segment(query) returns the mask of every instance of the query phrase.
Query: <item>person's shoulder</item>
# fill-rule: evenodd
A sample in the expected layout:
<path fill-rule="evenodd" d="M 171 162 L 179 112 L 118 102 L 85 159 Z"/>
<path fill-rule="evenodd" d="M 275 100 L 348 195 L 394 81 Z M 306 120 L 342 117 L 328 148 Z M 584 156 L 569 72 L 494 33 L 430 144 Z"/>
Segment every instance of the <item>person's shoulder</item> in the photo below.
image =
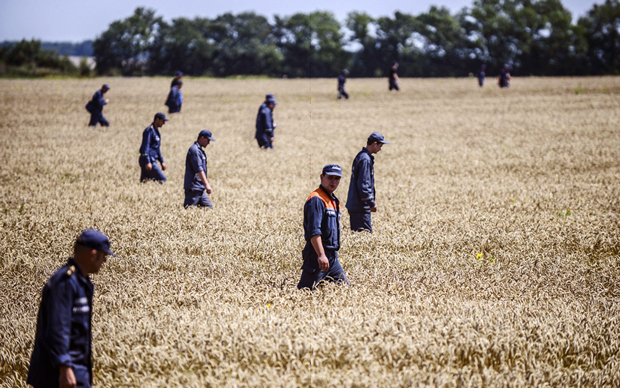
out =
<path fill-rule="evenodd" d="M 324 200 L 322 199 L 318 189 L 314 191 L 307 197 L 306 204 L 324 204 Z"/>
<path fill-rule="evenodd" d="M 73 281 L 76 275 L 76 269 L 74 265 L 66 264 L 55 271 L 53 275 L 48 279 L 47 284 L 48 287 L 52 288 L 57 286 L 68 281 Z"/>

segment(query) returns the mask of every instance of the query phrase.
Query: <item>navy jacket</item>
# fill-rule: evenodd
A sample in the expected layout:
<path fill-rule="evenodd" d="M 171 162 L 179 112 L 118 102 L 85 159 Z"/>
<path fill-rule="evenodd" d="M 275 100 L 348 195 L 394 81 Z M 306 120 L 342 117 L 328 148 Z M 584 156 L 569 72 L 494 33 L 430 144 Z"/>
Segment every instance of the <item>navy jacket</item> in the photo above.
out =
<path fill-rule="evenodd" d="M 338 76 L 338 89 L 339 91 L 343 89 L 344 89 L 344 85 L 346 82 L 346 76 L 345 78 L 342 74 Z"/>
<path fill-rule="evenodd" d="M 500 87 L 509 87 L 509 83 L 508 78 L 509 72 L 503 69 L 501 69 L 499 74 L 500 82 Z"/>
<path fill-rule="evenodd" d="M 146 163 L 153 163 L 158 160 L 163 164 L 164 160 L 160 150 L 161 142 L 161 138 L 159 130 L 155 126 L 153 122 L 151 125 L 144 130 L 143 135 L 142 143 L 140 149 L 140 154 L 146 156 Z"/>
<path fill-rule="evenodd" d="M 107 104 L 103 96 L 101 89 L 95 92 L 90 102 L 89 103 L 90 108 L 89 112 L 92 113 L 101 113 L 103 109 L 103 106 Z"/>
<path fill-rule="evenodd" d="M 205 153 L 197 140 L 189 149 L 186 158 L 186 165 L 184 181 L 184 190 L 200 191 L 204 191 L 206 187 L 202 182 L 198 176 L 198 172 L 204 171 L 206 177 L 207 171 L 207 158 Z"/>
<path fill-rule="evenodd" d="M 264 103 L 259 110 L 256 121 L 256 131 L 255 138 L 266 137 L 274 137 L 275 133 L 273 125 L 273 113 L 271 109 Z"/>
<path fill-rule="evenodd" d="M 322 244 L 325 250 L 337 251 L 340 247 L 340 228 L 341 208 L 339 199 L 333 195 L 329 195 L 321 186 L 309 195 L 304 207 L 304 235 L 306 242 L 306 248 L 314 249 L 311 244 L 310 239 L 314 236 L 321 235 Z"/>
<path fill-rule="evenodd" d="M 171 88 L 165 104 L 170 109 L 170 113 L 180 112 L 183 100 L 181 91 L 178 87 L 174 86 Z"/>
<path fill-rule="evenodd" d="M 357 154 L 353 162 L 352 169 L 352 175 L 349 188 L 346 208 L 351 211 L 358 212 L 368 212 L 372 207 L 376 206 L 375 199 L 374 164 L 374 158 L 365 147 Z"/>
<path fill-rule="evenodd" d="M 59 387 L 59 367 L 63 365 L 71 367 L 78 382 L 92 384 L 92 364 L 91 360 L 92 338 L 91 328 L 92 312 L 92 304 L 94 287 L 89 278 L 83 275 L 74 260 L 70 258 L 67 264 L 55 272 L 44 286 L 38 314 L 34 348 L 31 358 L 27 382 L 35 387 Z"/>

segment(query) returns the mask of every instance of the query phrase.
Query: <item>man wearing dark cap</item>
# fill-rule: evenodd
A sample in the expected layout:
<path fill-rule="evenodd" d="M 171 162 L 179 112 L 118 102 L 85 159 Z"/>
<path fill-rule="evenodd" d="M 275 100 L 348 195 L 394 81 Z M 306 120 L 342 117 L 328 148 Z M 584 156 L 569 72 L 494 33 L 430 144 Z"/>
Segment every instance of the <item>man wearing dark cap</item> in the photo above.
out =
<path fill-rule="evenodd" d="M 274 100 L 275 102 L 275 98 L 273 94 L 266 94 L 265 99 L 265 101 L 259 106 L 258 113 L 259 114 L 262 109 L 267 106 L 269 100 Z M 257 116 L 257 121 L 258 119 L 258 114 Z"/>
<path fill-rule="evenodd" d="M 267 98 L 265 102 L 259 110 L 256 120 L 256 130 L 255 137 L 258 143 L 259 147 L 264 149 L 269 148 L 273 148 L 274 137 L 277 126 L 274 122 L 273 115 L 273 111 L 277 103 L 273 97 Z"/>
<path fill-rule="evenodd" d="M 338 251 L 340 247 L 340 237 L 341 231 L 340 226 L 341 210 L 340 201 L 333 193 L 339 185 L 342 174 L 342 168 L 335 164 L 329 164 L 324 167 L 320 176 L 321 182 L 320 187 L 310 194 L 304 206 L 304 235 L 306 244 L 302 252 L 303 261 L 301 278 L 297 289 L 314 289 L 322 280 L 348 284 L 348 280 L 338 259 Z"/>
<path fill-rule="evenodd" d="M 192 206 L 206 207 L 213 208 L 213 207 L 207 194 L 211 194 L 212 189 L 207 179 L 207 158 L 203 148 L 207 147 L 211 141 L 215 141 L 212 135 L 211 131 L 205 129 L 200 132 L 197 140 L 189 149 L 186 158 L 186 165 L 184 181 L 185 198 L 184 205 L 185 208 Z"/>
<path fill-rule="evenodd" d="M 338 77 L 338 99 L 340 99 L 344 96 L 347 99 L 349 99 L 349 94 L 345 91 L 344 86 L 346 82 L 346 78 L 347 78 L 349 74 L 348 70 L 344 69 L 340 75 Z"/>
<path fill-rule="evenodd" d="M 181 79 L 183 75 L 184 74 L 180 71 L 177 71 L 176 74 L 175 79 L 174 77 L 171 83 L 171 87 L 173 87 L 180 83 L 181 81 L 182 83 Z"/>
<path fill-rule="evenodd" d="M 374 132 L 369 137 L 367 141 L 367 146 L 362 149 L 357 155 L 353 161 L 351 178 L 346 206 L 350 215 L 351 229 L 354 231 L 360 231 L 365 230 L 372 233 L 371 218 L 371 212 L 377 212 L 377 207 L 375 193 L 374 168 L 374 156 L 372 155 L 381 151 L 383 144 L 389 144 L 380 133 Z"/>
<path fill-rule="evenodd" d="M 164 183 L 167 179 L 162 170 L 166 171 L 166 166 L 161 151 L 161 137 L 159 129 L 169 120 L 164 113 L 157 113 L 154 117 L 153 123 L 144 130 L 140 150 L 139 164 L 141 169 L 141 173 L 140 182 L 144 182 L 148 180 L 153 180 L 160 183 Z M 161 170 L 158 165 L 157 161 L 161 162 Z"/>
<path fill-rule="evenodd" d="M 103 107 L 105 105 L 109 102 L 109 99 L 104 99 L 103 96 L 110 88 L 107 84 L 103 84 L 101 89 L 96 91 L 91 99 L 86 106 L 86 110 L 91 114 L 90 120 L 88 125 L 95 127 L 98 123 L 102 126 L 109 127 L 109 123 L 102 113 Z"/>
<path fill-rule="evenodd" d="M 392 66 L 389 71 L 389 78 L 388 76 L 389 84 L 389 91 L 391 91 L 394 89 L 397 91 L 399 91 L 400 82 L 399 79 L 397 72 L 399 65 L 397 61 L 394 61 Z"/>
<path fill-rule="evenodd" d="M 43 289 L 38 313 L 35 340 L 28 373 L 27 383 L 35 387 L 91 387 L 93 379 L 92 364 L 92 307 L 94 287 L 88 276 L 98 272 L 106 260 L 107 255 L 116 256 L 110 249 L 110 242 L 104 234 L 94 229 L 89 229 L 82 232 L 74 246 L 74 256 L 50 277 Z"/>
<path fill-rule="evenodd" d="M 183 100 L 181 91 L 182 85 L 183 87 L 183 82 L 179 80 L 176 85 L 171 87 L 170 91 L 165 104 L 169 109 L 169 114 L 182 112 L 181 111 Z"/>
<path fill-rule="evenodd" d="M 511 68 L 509 64 L 504 64 L 503 68 L 500 71 L 498 78 L 498 84 L 500 88 L 509 88 L 511 79 L 510 70 Z"/>
<path fill-rule="evenodd" d="M 484 86 L 484 81 L 486 76 L 485 71 L 486 73 L 486 65 L 484 64 L 482 64 L 480 69 L 478 73 L 478 77 L 479 86 L 482 87 Z"/>

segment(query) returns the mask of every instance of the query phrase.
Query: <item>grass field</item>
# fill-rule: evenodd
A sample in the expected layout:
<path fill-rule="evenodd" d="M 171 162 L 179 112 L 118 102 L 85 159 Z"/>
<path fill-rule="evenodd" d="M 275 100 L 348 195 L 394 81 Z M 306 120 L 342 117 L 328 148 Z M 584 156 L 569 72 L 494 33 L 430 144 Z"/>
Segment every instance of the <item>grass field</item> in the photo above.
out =
<path fill-rule="evenodd" d="M 139 184 L 138 150 L 143 130 L 163 107 L 170 79 L 116 78 L 89 80 L 0 80 L 0 340 L 0 386 L 24 386 L 33 343 L 40 292 L 47 278 L 70 257 L 73 242 L 82 229 L 94 226 L 109 235 L 118 258 L 109 260 L 101 273 L 92 277 L 96 286 L 93 326 L 96 387 L 281 387 L 418 387 L 620 386 L 620 78 L 515 78 L 510 90 L 499 90 L 492 80 L 481 90 L 474 79 L 404 79 L 401 93 L 387 93 L 387 80 L 349 79 L 350 101 L 336 101 L 336 80 L 239 80 L 185 79 L 184 106 L 162 129 L 162 151 L 168 167 L 166 185 Z M 352 234 L 345 211 L 340 257 L 352 287 L 326 286 L 314 292 L 297 291 L 303 242 L 303 206 L 308 194 L 318 186 L 321 167 L 327 163 L 341 163 L 346 173 L 336 194 L 345 202 L 352 160 L 372 131 L 381 131 L 390 143 L 377 156 L 375 165 L 378 211 L 373 217 L 374 234 Z M 185 155 L 201 129 L 211 129 L 217 141 L 206 148 L 214 209 L 182 209 Z M 253 138 L 256 110 L 268 91 L 277 97 L 275 150 L 260 151 Z M 103 81 L 110 84 L 110 104 L 103 110 L 112 127 L 90 129 L 84 105 Z"/>

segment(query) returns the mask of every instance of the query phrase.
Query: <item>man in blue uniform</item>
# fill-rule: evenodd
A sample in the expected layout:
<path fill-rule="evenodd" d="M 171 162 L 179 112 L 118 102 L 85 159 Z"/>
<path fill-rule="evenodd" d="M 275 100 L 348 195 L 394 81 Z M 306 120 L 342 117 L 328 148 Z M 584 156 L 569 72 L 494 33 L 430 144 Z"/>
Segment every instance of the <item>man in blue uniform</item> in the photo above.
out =
<path fill-rule="evenodd" d="M 394 88 L 397 92 L 398 91 L 400 90 L 399 86 L 400 86 L 399 78 L 397 72 L 399 65 L 397 61 L 394 61 L 392 66 L 389 71 L 389 91 L 393 90 Z"/>
<path fill-rule="evenodd" d="M 349 74 L 349 70 L 344 69 L 340 75 L 338 77 L 338 99 L 340 99 L 344 96 L 347 99 L 349 99 L 349 94 L 345 91 L 344 86 L 346 82 L 346 76 L 347 78 Z"/>
<path fill-rule="evenodd" d="M 182 83 L 181 79 L 183 75 L 184 74 L 180 71 L 179 70 L 176 74 L 176 75 L 175 79 L 174 77 L 171 83 L 171 87 L 173 87 L 179 84 L 180 83 Z"/>
<path fill-rule="evenodd" d="M 274 123 L 273 112 L 277 103 L 274 98 L 268 98 L 259 110 L 256 120 L 256 130 L 255 137 L 258 143 L 259 147 L 264 149 L 269 148 L 273 148 L 273 145 L 275 133 L 275 129 L 278 125 Z"/>
<path fill-rule="evenodd" d="M 258 110 L 258 114 L 260 114 L 260 112 L 263 108 L 267 106 L 268 102 L 270 99 L 275 101 L 275 98 L 273 94 L 266 94 L 265 99 L 265 101 L 260 105 Z M 258 119 L 258 116 L 257 117 Z"/>
<path fill-rule="evenodd" d="M 102 126 L 109 127 L 109 123 L 102 113 L 103 107 L 105 105 L 109 102 L 109 99 L 104 99 L 103 96 L 110 88 L 107 84 L 104 84 L 101 89 L 95 92 L 92 98 L 86 106 L 87 111 L 91 114 L 90 120 L 88 125 L 95 127 L 98 123 Z"/>
<path fill-rule="evenodd" d="M 189 149 L 186 158 L 186 165 L 184 181 L 185 198 L 184 207 L 194 206 L 214 208 L 207 194 L 211 194 L 212 189 L 207 179 L 207 158 L 203 148 L 207 147 L 211 141 L 215 141 L 211 132 L 205 129 L 200 132 L 197 140 Z"/>
<path fill-rule="evenodd" d="M 171 87 L 170 91 L 165 104 L 169 109 L 169 114 L 182 112 L 181 111 L 183 100 L 181 90 L 183 85 L 182 81 L 178 81 L 176 85 Z"/>
<path fill-rule="evenodd" d="M 35 387 L 91 387 L 93 379 L 92 366 L 92 306 L 94 287 L 89 278 L 89 274 L 97 273 L 106 261 L 106 255 L 116 256 L 111 250 L 108 238 L 103 233 L 89 228 L 81 233 L 74 246 L 74 257 L 52 275 L 44 286 L 38 313 L 35 340 L 27 378 L 27 383 Z"/>
<path fill-rule="evenodd" d="M 301 278 L 297 289 L 313 289 L 323 280 L 349 284 L 347 278 L 338 259 L 338 251 L 340 247 L 340 237 L 341 231 L 340 226 L 341 210 L 340 201 L 333 193 L 339 185 L 342 174 L 342 168 L 335 164 L 329 164 L 324 167 L 320 176 L 321 182 L 319 188 L 312 192 L 306 201 L 304 208 L 304 235 L 306 244 L 302 252 L 303 261 Z"/>
<path fill-rule="evenodd" d="M 479 86 L 482 87 L 484 86 L 484 82 L 486 74 L 485 73 L 486 69 L 486 65 L 482 63 L 481 68 L 478 74 L 478 78 Z"/>
<path fill-rule="evenodd" d="M 503 68 L 500 71 L 498 79 L 498 85 L 502 88 L 508 88 L 510 84 L 511 75 L 510 74 L 510 66 L 506 63 Z"/>
<path fill-rule="evenodd" d="M 350 215 L 351 229 L 354 231 L 367 231 L 372 232 L 371 219 L 371 212 L 377 212 L 377 207 L 375 193 L 374 170 L 374 156 L 372 155 L 381 151 L 383 144 L 389 144 L 380 133 L 374 132 L 369 137 L 367 141 L 367 145 L 358 153 L 353 162 L 352 169 L 352 174 L 349 189 L 346 207 Z"/>
<path fill-rule="evenodd" d="M 144 182 L 147 180 L 153 180 L 163 184 L 167 179 L 162 170 L 166 171 L 166 166 L 161 151 L 161 136 L 159 130 L 169 119 L 162 113 L 157 113 L 154 117 L 153 123 L 144 130 L 140 151 L 139 164 L 141 168 L 141 173 L 140 182 Z M 158 165 L 157 161 L 161 162 L 161 170 Z"/>

